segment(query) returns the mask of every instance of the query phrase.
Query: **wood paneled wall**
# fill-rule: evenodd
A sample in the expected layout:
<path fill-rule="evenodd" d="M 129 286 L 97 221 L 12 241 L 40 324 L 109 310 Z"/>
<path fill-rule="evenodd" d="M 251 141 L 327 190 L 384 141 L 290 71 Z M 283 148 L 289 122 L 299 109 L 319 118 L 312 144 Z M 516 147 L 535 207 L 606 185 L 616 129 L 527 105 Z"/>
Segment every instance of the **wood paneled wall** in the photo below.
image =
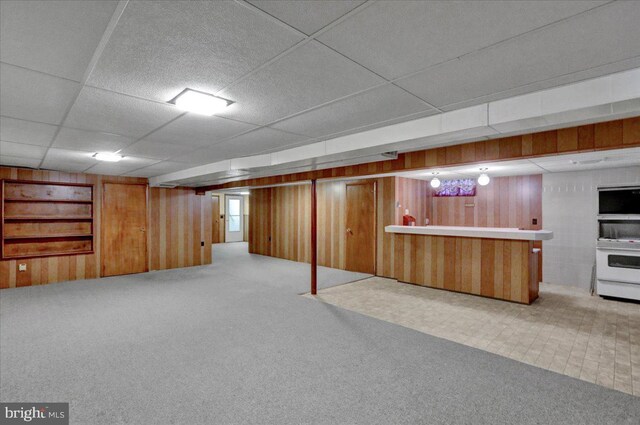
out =
<path fill-rule="evenodd" d="M 203 198 L 194 194 L 193 190 L 151 188 L 149 194 L 148 250 L 149 256 L 149 268 L 153 270 L 211 263 L 211 202 L 203 202 Z M 95 184 L 95 253 L 84 255 L 56 256 L 21 260 L 12 260 L 0 261 L 0 288 L 7 288 L 36 285 L 72 280 L 95 278 L 100 276 L 101 263 L 100 238 L 102 187 L 102 182 L 131 183 L 147 183 L 147 179 L 39 170 L 22 169 L 10 167 L 0 167 L 0 178 L 58 182 L 86 183 Z M 27 272 L 17 272 L 19 262 L 27 264 Z M 205 241 L 204 247 L 200 246 L 201 239 Z M 188 230 L 193 223 L 193 231 Z"/>
<path fill-rule="evenodd" d="M 397 177 L 395 186 L 396 196 L 399 206 L 396 210 L 396 215 L 395 224 L 401 225 L 405 209 L 409 209 L 409 213 L 416 218 L 416 226 L 424 226 L 427 218 L 431 219 L 431 197 L 432 191 L 428 181 L 401 177 Z"/>
<path fill-rule="evenodd" d="M 286 186 L 251 190 L 249 217 L 249 252 L 301 262 L 310 262 L 310 185 Z"/>
<path fill-rule="evenodd" d="M 440 236 L 395 234 L 395 277 L 400 281 L 431 287 L 501 299 L 528 304 L 534 301 L 538 296 L 537 255 L 532 253 L 533 243 L 529 241 L 488 239 Z"/>
<path fill-rule="evenodd" d="M 640 146 L 640 116 L 625 119 L 529 134 L 468 143 L 399 154 L 397 159 L 377 162 L 283 175 L 242 180 L 200 188 L 201 191 L 250 186 L 267 186 L 319 179 L 366 176 L 370 175 L 435 167 L 439 167 L 495 161 L 537 157 L 599 150 L 624 148 Z"/>
<path fill-rule="evenodd" d="M 310 185 L 300 185 L 255 189 L 251 191 L 249 222 L 249 252 L 297 261 L 310 262 Z M 317 185 L 318 205 L 318 265 L 341 269 L 346 268 L 345 233 L 346 201 L 346 182 L 342 181 L 322 182 Z M 393 269 L 392 255 L 393 249 L 393 236 L 384 232 L 384 225 L 394 224 L 395 216 L 395 177 L 376 179 L 376 266 L 378 275 L 391 276 Z"/>
<path fill-rule="evenodd" d="M 431 201 L 432 205 L 432 224 L 450 226 L 499 227 L 521 228 L 532 230 L 542 230 L 542 175 L 530 175 L 528 176 L 496 177 L 491 179 L 490 183 L 486 186 L 477 185 L 476 197 L 433 197 Z M 532 223 L 532 219 L 537 219 L 537 225 Z"/>
<path fill-rule="evenodd" d="M 209 196 L 199 196 L 191 189 L 174 189 L 150 188 L 149 193 L 150 228 L 149 237 L 149 270 L 159 270 L 208 264 L 212 261 L 211 247 L 212 227 L 212 204 Z"/>

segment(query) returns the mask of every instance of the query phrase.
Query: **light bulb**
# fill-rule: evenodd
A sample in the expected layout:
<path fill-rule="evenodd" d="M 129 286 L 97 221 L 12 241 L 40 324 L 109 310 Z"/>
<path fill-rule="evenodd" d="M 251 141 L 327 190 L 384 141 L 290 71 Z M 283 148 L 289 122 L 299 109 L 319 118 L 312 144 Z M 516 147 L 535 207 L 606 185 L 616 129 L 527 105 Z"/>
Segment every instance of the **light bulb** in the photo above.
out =
<path fill-rule="evenodd" d="M 434 177 L 431 181 L 430 183 L 431 187 L 436 188 L 440 187 L 441 182 L 440 181 L 437 177 Z"/>
<path fill-rule="evenodd" d="M 480 175 L 477 180 L 478 184 L 482 186 L 486 186 L 490 181 L 490 177 L 485 173 L 484 173 Z"/>

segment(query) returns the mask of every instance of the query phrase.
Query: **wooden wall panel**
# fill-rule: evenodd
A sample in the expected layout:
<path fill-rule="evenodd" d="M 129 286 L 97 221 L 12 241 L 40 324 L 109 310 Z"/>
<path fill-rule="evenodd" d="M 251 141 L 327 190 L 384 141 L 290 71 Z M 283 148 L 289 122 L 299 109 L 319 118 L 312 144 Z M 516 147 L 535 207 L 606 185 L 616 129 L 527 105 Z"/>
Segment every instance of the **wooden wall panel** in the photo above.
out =
<path fill-rule="evenodd" d="M 151 188 L 149 192 L 149 219 L 148 223 L 149 269 L 155 270 L 211 263 L 211 211 L 210 202 L 203 203 L 203 197 L 195 195 L 192 189 L 167 189 Z M 9 167 L 0 167 L 0 178 L 57 182 L 84 183 L 94 184 L 96 202 L 95 207 L 95 250 L 93 254 L 0 261 L 0 288 L 39 285 L 69 280 L 86 279 L 100 277 L 101 239 L 100 235 L 102 186 L 102 182 L 129 183 L 148 183 L 146 178 L 123 177 L 24 169 Z M 17 272 L 19 262 L 27 264 L 27 272 Z M 201 240 L 205 240 L 205 247 L 200 246 Z"/>
<path fill-rule="evenodd" d="M 310 185 L 300 185 L 255 189 L 251 191 L 251 202 L 249 216 L 249 252 L 297 261 L 310 262 Z M 341 181 L 319 182 L 317 186 L 318 204 L 318 265 L 340 269 L 346 269 L 345 232 L 346 196 L 346 181 Z M 393 235 L 384 232 L 384 226 L 395 223 L 395 177 L 376 179 L 376 275 L 393 276 Z"/>
<path fill-rule="evenodd" d="M 542 175 L 525 176 L 501 177 L 493 178 L 487 186 L 477 186 L 477 193 L 475 197 L 433 197 L 431 201 L 432 207 L 432 225 L 487 227 L 501 227 L 522 228 L 530 230 L 542 230 Z M 533 218 L 537 219 L 537 224 L 532 224 Z"/>
<path fill-rule="evenodd" d="M 209 196 L 197 196 L 192 189 L 177 189 L 150 188 L 149 193 L 150 228 L 149 237 L 149 250 L 150 254 L 149 265 L 150 270 L 159 270 L 207 264 L 211 264 L 212 219 L 212 204 Z"/>
<path fill-rule="evenodd" d="M 416 218 L 416 225 L 421 226 L 425 225 L 425 220 L 431 216 L 431 188 L 428 181 L 401 177 L 397 177 L 395 186 L 396 198 L 400 206 L 396 210 L 395 224 L 401 225 L 405 209 L 409 209 L 409 213 Z"/>
<path fill-rule="evenodd" d="M 249 252 L 257 254 L 271 256 L 271 250 L 270 238 L 271 230 L 271 198 L 272 188 L 259 189 L 251 190 L 251 204 L 249 212 Z"/>
<path fill-rule="evenodd" d="M 529 241 L 418 235 L 395 234 L 395 278 L 401 281 L 436 288 L 529 304 L 538 297 L 538 283 L 537 274 L 533 272 L 537 267 L 537 255 L 532 253 L 533 243 Z"/>
<path fill-rule="evenodd" d="M 468 143 L 447 147 L 435 148 L 399 154 L 397 159 L 377 162 L 283 175 L 241 180 L 197 189 L 201 191 L 253 186 L 267 186 L 319 179 L 366 176 L 370 175 L 436 167 L 440 167 L 524 158 L 528 158 L 607 149 L 615 149 L 640 146 L 640 116 L 625 119 L 543 132 Z"/>

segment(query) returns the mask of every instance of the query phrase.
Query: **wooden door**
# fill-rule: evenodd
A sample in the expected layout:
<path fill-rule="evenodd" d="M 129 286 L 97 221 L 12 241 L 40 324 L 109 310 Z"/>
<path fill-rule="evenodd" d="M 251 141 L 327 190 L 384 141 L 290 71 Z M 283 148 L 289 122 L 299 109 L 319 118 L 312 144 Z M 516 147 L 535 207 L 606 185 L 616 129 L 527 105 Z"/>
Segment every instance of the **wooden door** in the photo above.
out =
<path fill-rule="evenodd" d="M 348 183 L 346 186 L 346 266 L 346 270 L 372 274 L 375 274 L 375 246 L 376 242 L 375 221 L 375 182 L 360 182 L 358 183 Z"/>
<path fill-rule="evenodd" d="M 139 273 L 148 271 L 147 258 L 147 186 L 138 184 L 103 183 L 101 246 L 102 276 L 108 276 Z"/>
<path fill-rule="evenodd" d="M 219 196 L 215 195 L 212 198 L 212 243 L 220 243 L 220 215 Z"/>

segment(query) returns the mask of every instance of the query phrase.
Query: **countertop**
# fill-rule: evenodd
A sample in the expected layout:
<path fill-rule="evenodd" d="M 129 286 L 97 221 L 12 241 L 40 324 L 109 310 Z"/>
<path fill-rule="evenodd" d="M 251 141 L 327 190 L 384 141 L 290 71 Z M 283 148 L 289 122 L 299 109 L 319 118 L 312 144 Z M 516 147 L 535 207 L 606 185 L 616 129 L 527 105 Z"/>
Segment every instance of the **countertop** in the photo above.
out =
<path fill-rule="evenodd" d="M 390 225 L 385 227 L 385 232 L 389 233 L 408 234 L 443 236 L 452 236 L 478 238 L 525 240 L 549 240 L 553 238 L 553 232 L 546 230 L 520 230 L 516 228 L 471 227 L 457 226 L 406 226 Z"/>

